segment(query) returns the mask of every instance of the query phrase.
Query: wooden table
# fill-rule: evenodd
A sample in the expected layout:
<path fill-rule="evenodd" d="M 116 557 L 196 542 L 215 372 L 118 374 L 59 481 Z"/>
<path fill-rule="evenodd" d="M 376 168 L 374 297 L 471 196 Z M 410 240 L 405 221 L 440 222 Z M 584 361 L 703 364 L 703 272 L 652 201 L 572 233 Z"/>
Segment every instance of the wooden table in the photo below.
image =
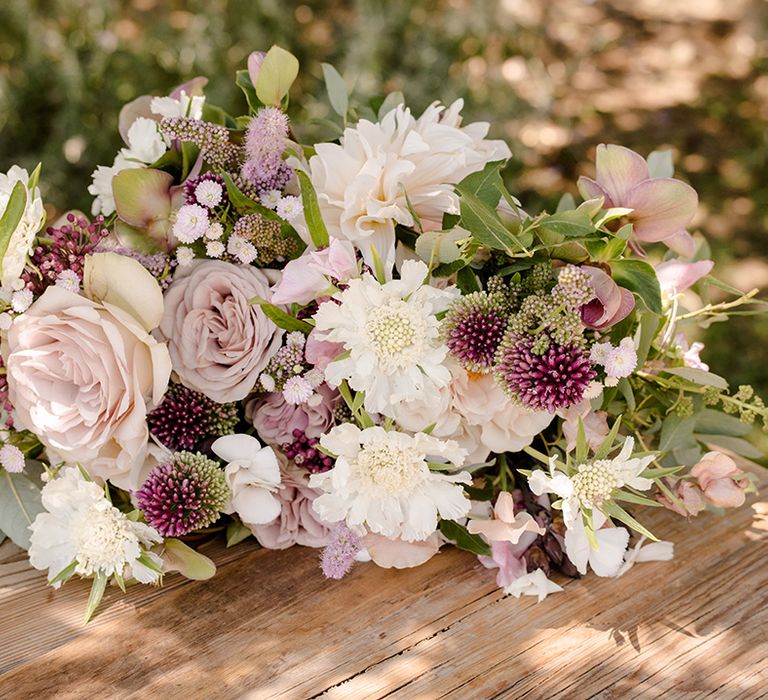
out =
<path fill-rule="evenodd" d="M 371 564 L 359 565 L 342 582 L 325 581 L 318 568 L 318 551 L 299 548 L 281 552 L 260 550 L 249 544 L 210 552 L 220 565 L 216 579 L 192 583 L 170 575 L 163 590 L 138 585 L 125 594 L 110 590 L 93 622 L 85 628 L 80 622 L 89 586 L 74 580 L 55 593 L 7 542 L 0 550 L 0 697 L 6 700 L 21 698 L 310 698 L 591 698 L 768 698 L 768 499 L 757 495 L 748 506 L 721 517 L 706 513 L 689 524 L 661 509 L 644 513 L 658 535 L 677 542 L 674 562 L 639 564 L 620 580 L 589 578 L 564 583 L 566 590 L 537 605 L 533 599 L 504 598 L 495 587 L 493 573 L 482 568 L 470 554 L 448 548 L 421 568 L 404 571 L 382 570 Z"/>

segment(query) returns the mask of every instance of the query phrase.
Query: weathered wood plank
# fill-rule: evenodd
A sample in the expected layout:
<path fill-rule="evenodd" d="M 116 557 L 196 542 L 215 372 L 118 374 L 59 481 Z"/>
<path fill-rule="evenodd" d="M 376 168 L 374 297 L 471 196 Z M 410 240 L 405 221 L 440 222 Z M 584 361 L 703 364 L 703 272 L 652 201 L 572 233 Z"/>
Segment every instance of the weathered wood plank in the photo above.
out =
<path fill-rule="evenodd" d="M 325 581 L 319 573 L 316 550 L 268 552 L 247 546 L 210 553 L 220 564 L 219 576 L 209 582 L 187 582 L 172 576 L 162 591 L 137 586 L 126 595 L 110 591 L 100 614 L 86 629 L 79 623 L 88 585 L 73 582 L 54 593 L 17 557 L 0 561 L 0 667 L 8 670 L 0 679 L 1 698 L 174 697 L 330 698 L 536 698 L 759 697 L 768 682 L 767 548 L 768 502 L 755 497 L 751 507 L 729 512 L 724 519 L 705 514 L 688 524 L 660 509 L 647 514 L 655 533 L 678 543 L 675 561 L 638 565 L 620 581 L 595 578 L 565 583 L 568 592 L 550 597 L 543 604 L 501 597 L 492 576 L 467 553 L 448 549 L 422 567 L 401 572 L 360 565 L 342 582 Z"/>

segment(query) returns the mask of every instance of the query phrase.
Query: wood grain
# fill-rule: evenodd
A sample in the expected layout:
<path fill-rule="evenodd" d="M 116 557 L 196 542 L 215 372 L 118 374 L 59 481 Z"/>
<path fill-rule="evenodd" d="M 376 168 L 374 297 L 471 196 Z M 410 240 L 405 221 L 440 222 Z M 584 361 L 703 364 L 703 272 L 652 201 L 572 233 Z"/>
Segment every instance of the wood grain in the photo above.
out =
<path fill-rule="evenodd" d="M 768 698 L 768 569 L 767 565 L 768 501 L 754 496 L 750 504 L 721 518 L 707 514 L 688 523 L 661 509 L 644 513 L 656 534 L 676 542 L 675 561 L 637 565 L 620 580 L 596 578 L 563 582 L 567 590 L 537 605 L 532 599 L 504 598 L 495 587 L 494 576 L 467 553 L 448 548 L 421 568 L 405 571 L 382 570 L 370 565 L 358 565 L 344 582 L 325 581 L 318 570 L 318 552 L 300 548 L 279 552 L 259 550 L 246 543 L 228 551 L 213 543 L 208 552 L 219 564 L 219 575 L 209 582 L 192 582 L 169 576 L 163 589 L 133 587 L 126 595 L 110 590 L 95 620 L 86 628 L 80 623 L 88 585 L 73 581 L 54 593 L 7 543 L 0 549 L 0 697 L 5 698 L 322 698 L 633 698 Z"/>

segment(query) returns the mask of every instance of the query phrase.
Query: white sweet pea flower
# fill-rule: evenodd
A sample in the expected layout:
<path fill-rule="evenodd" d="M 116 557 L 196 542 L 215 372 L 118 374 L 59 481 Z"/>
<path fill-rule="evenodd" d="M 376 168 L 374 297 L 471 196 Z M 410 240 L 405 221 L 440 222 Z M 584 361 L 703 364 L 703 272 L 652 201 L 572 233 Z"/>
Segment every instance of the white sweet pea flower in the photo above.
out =
<path fill-rule="evenodd" d="M 186 91 L 181 91 L 181 95 L 179 101 L 170 96 L 164 97 L 154 97 L 150 104 L 150 109 L 152 113 L 162 117 L 170 118 L 177 117 L 186 117 L 197 120 L 201 120 L 205 100 L 205 96 L 191 96 L 187 95 Z"/>
<path fill-rule="evenodd" d="M 437 530 L 438 517 L 455 520 L 468 515 L 471 505 L 461 485 L 471 483 L 471 476 L 466 472 L 451 474 L 429 470 L 428 459 L 443 458 L 458 466 L 465 457 L 465 453 L 454 441 L 443 441 L 420 432 L 413 436 L 376 426 L 362 430 L 352 424 L 347 423 L 335 427 L 320 439 L 322 447 L 337 457 L 335 465 L 330 471 L 311 475 L 309 485 L 324 492 L 313 503 L 314 510 L 326 523 L 345 521 L 347 526 L 361 536 L 369 532 L 412 542 L 426 539 Z"/>
<path fill-rule="evenodd" d="M 114 213 L 116 207 L 112 187 L 112 181 L 115 175 L 127 169 L 142 167 L 142 163 L 134 159 L 129 159 L 123 154 L 124 148 L 114 159 L 112 166 L 99 166 L 92 172 L 92 183 L 87 189 L 89 193 L 95 197 L 90 211 L 94 216 L 100 214 L 108 216 Z"/>
<path fill-rule="evenodd" d="M 629 533 L 624 527 L 614 527 L 602 528 L 607 519 L 600 511 L 594 511 L 592 523 L 597 544 L 597 550 L 591 546 L 582 517 L 577 518 L 567 529 L 565 536 L 565 549 L 568 557 L 582 575 L 587 573 L 587 563 L 597 575 L 603 577 L 612 577 L 617 575 L 624 560 L 624 556 L 629 540 Z"/>
<path fill-rule="evenodd" d="M 128 131 L 127 137 L 129 148 L 121 150 L 122 155 L 128 160 L 135 160 L 147 165 L 153 163 L 166 153 L 167 147 L 165 140 L 159 131 L 157 121 L 139 116 L 134 121 Z"/>
<path fill-rule="evenodd" d="M 564 591 L 562 587 L 548 579 L 542 569 L 535 570 L 516 579 L 510 584 L 504 588 L 504 593 L 518 598 L 522 595 L 532 596 L 536 596 L 540 603 L 551 593 Z"/>
<path fill-rule="evenodd" d="M 278 460 L 272 448 L 267 446 L 263 447 L 256 438 L 245 434 L 237 434 L 219 437 L 211 447 L 212 451 L 228 464 L 225 468 L 225 478 L 232 492 L 231 508 L 224 512 L 236 512 L 247 525 L 259 525 L 269 523 L 279 516 L 281 511 L 281 501 L 276 495 L 281 479 Z"/>

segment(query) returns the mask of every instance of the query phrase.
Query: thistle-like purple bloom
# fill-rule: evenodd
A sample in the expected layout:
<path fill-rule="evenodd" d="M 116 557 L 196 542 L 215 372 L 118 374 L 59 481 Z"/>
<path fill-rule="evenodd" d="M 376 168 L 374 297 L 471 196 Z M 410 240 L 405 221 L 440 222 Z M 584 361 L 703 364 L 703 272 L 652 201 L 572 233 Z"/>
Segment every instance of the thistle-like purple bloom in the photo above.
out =
<path fill-rule="evenodd" d="M 290 179 L 292 171 L 281 158 L 286 145 L 289 125 L 287 115 L 276 107 L 264 107 L 258 111 L 249 124 L 245 138 L 245 148 L 247 159 L 241 171 L 242 177 L 250 183 L 259 193 L 282 189 Z"/>
<path fill-rule="evenodd" d="M 576 404 L 583 398 L 586 388 L 596 375 L 588 356 L 579 347 L 572 345 L 563 346 L 551 340 L 539 354 L 535 345 L 541 342 L 529 336 L 513 332 L 507 334 L 497 353 L 494 373 L 498 382 L 512 398 L 533 409 L 551 412 Z"/>
<path fill-rule="evenodd" d="M 324 548 L 321 559 L 321 568 L 326 578 L 338 580 L 347 574 L 351 568 L 357 554 L 362 548 L 362 543 L 359 537 L 342 521 L 338 524 L 331 537 L 329 544 Z"/>
<path fill-rule="evenodd" d="M 165 537 L 177 537 L 207 526 L 218 520 L 221 511 L 226 505 L 231 496 L 224 474 L 218 463 L 199 453 L 180 452 L 174 454 L 171 461 L 159 465 L 153 469 L 136 494 L 136 500 L 148 523 Z"/>
<path fill-rule="evenodd" d="M 503 338 L 508 321 L 508 315 L 501 295 L 482 292 L 475 292 L 458 299 L 448 311 L 443 323 L 443 330 L 447 345 L 451 353 L 464 368 L 472 372 L 485 373 L 491 370 L 497 349 Z"/>

